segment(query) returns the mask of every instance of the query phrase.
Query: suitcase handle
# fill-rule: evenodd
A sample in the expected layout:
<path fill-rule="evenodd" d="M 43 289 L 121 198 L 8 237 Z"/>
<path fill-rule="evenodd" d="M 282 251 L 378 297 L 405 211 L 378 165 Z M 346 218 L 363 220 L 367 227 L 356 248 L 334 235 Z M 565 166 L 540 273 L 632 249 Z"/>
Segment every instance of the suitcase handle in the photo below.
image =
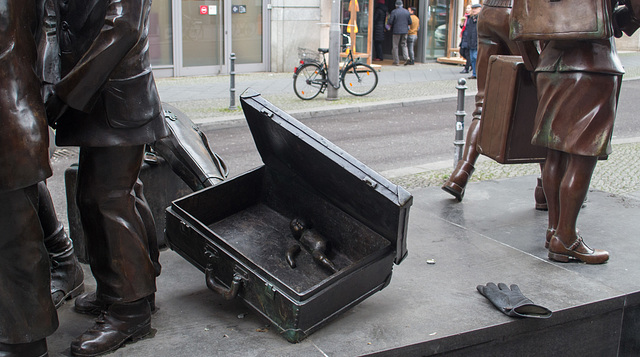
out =
<path fill-rule="evenodd" d="M 222 285 L 215 283 L 215 277 L 213 267 L 211 264 L 208 264 L 205 270 L 205 278 L 207 287 L 211 290 L 219 294 L 226 300 L 231 300 L 237 296 L 239 291 L 242 284 L 242 277 L 237 273 L 235 273 L 230 287 L 228 289 Z"/>

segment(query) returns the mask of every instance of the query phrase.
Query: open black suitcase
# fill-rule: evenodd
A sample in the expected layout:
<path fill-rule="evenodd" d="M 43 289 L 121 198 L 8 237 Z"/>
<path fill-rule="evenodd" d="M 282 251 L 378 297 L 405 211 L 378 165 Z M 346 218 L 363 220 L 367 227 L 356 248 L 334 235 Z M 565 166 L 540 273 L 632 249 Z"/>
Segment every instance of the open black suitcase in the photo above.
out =
<path fill-rule="evenodd" d="M 329 320 L 389 285 L 393 263 L 399 264 L 407 254 L 406 241 L 408 218 L 412 197 L 406 190 L 390 182 L 249 89 L 241 97 L 243 110 L 264 165 L 233 178 L 174 201 L 167 211 L 165 234 L 170 247 L 205 273 L 206 286 L 230 299 L 238 296 L 252 309 L 270 321 L 289 342 L 299 342 Z M 309 252 L 302 250 L 296 258 L 297 267 L 293 268 L 287 263 L 287 252 L 297 243 L 288 227 L 293 218 L 301 218 L 312 223 L 314 229 L 329 241 L 331 249 L 327 255 L 339 271 L 330 273 L 314 262 Z"/>

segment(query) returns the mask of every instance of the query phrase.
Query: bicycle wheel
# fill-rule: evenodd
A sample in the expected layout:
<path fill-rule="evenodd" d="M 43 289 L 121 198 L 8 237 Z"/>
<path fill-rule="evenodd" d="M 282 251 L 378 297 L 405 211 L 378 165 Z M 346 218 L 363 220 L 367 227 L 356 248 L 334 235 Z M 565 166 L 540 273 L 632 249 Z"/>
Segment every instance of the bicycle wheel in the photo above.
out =
<path fill-rule="evenodd" d="M 312 63 L 309 63 L 302 65 L 294 75 L 293 85 L 295 94 L 301 99 L 308 100 L 315 98 L 323 89 L 326 82 L 326 75 L 319 65 Z"/>
<path fill-rule="evenodd" d="M 378 77 L 376 71 L 370 66 L 366 64 L 358 63 L 357 64 L 353 64 L 346 68 L 342 81 L 343 86 L 348 93 L 357 96 L 363 96 L 372 92 L 378 84 Z"/>

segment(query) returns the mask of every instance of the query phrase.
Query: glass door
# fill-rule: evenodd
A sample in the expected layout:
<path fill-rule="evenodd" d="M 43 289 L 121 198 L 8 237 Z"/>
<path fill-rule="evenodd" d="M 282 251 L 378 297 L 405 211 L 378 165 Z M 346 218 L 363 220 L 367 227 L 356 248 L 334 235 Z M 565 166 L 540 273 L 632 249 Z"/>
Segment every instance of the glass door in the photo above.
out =
<path fill-rule="evenodd" d="M 231 52 L 235 53 L 236 61 L 236 72 L 264 71 L 268 69 L 265 66 L 265 47 L 266 49 L 264 31 L 265 33 L 265 10 L 263 4 L 263 0 L 231 0 Z"/>
<path fill-rule="evenodd" d="M 265 19 L 268 15 L 262 0 L 181 0 L 174 3 L 175 15 L 174 21 L 181 25 L 176 28 L 181 32 L 177 36 L 179 40 L 176 55 L 176 68 L 179 76 L 225 74 L 229 72 L 229 58 L 231 53 L 235 53 L 235 69 L 237 73 L 267 70 L 268 49 L 267 36 L 263 35 L 268 31 Z"/>
<path fill-rule="evenodd" d="M 224 21 L 224 7 L 223 0 L 181 0 L 180 17 L 181 42 L 178 69 L 178 75 L 217 74 L 225 70 L 221 67 L 227 63 L 224 59 L 225 50 Z"/>

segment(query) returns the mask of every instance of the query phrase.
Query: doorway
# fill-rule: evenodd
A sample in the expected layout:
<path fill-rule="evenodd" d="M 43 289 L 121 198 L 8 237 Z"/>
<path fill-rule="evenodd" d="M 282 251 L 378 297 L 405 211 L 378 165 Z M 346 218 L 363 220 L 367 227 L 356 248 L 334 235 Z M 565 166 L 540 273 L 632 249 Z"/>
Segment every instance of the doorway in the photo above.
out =
<path fill-rule="evenodd" d="M 262 0 L 182 0 L 174 2 L 174 22 L 181 25 L 176 26 L 177 32 L 175 48 L 176 70 L 178 76 L 221 74 L 229 73 L 229 58 L 231 53 L 235 53 L 236 72 L 266 71 L 268 67 L 267 39 L 268 29 L 265 25 L 265 18 L 268 14 Z"/>

